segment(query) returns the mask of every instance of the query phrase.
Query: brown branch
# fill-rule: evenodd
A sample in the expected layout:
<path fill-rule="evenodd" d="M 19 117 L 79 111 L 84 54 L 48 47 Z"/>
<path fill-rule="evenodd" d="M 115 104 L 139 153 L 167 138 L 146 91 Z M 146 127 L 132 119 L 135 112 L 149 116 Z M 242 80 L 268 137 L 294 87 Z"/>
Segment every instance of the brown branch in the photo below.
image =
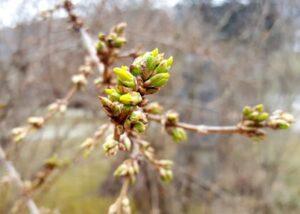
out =
<path fill-rule="evenodd" d="M 249 136 L 253 136 L 253 134 L 264 134 L 264 131 L 258 128 L 249 128 L 242 126 L 238 125 L 234 126 L 216 126 L 200 125 L 196 125 L 183 122 L 177 122 L 176 124 L 172 124 L 172 126 L 174 126 L 182 128 L 188 131 L 196 132 L 201 135 L 216 134 L 237 134 Z M 162 116 L 158 115 L 148 114 L 147 116 L 149 120 L 151 120 L 159 123 L 164 124 L 164 119 Z"/>

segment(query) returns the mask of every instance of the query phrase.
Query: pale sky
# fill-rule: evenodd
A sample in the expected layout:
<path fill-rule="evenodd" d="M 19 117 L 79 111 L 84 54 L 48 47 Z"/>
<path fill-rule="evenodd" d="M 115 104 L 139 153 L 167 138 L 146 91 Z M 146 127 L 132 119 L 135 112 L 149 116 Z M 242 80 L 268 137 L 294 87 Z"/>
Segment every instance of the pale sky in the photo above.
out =
<path fill-rule="evenodd" d="M 32 19 L 32 18 L 36 16 L 38 12 L 49 9 L 50 8 L 57 2 L 59 2 L 59 0 L 40 0 L 36 1 L 24 0 L 0 0 L 0 28 L 5 27 L 14 27 L 15 24 L 20 20 Z M 158 7 L 163 7 L 167 6 L 171 7 L 176 5 L 180 0 L 156 0 L 155 3 Z M 227 1 L 225 0 L 212 0 L 212 4 L 219 5 Z M 72 0 L 75 4 L 85 1 L 83 0 Z M 23 17 L 21 17 L 17 14 L 22 14 Z"/>

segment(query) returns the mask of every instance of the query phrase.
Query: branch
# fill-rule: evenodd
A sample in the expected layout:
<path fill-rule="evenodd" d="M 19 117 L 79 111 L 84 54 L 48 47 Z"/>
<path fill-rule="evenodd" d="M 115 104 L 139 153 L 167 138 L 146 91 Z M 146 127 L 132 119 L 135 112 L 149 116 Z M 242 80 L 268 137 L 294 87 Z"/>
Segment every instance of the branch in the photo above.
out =
<path fill-rule="evenodd" d="M 183 122 L 176 122 L 178 123 L 171 125 L 173 126 L 182 128 L 188 131 L 196 132 L 201 135 L 216 134 L 234 134 L 249 135 L 255 133 L 253 132 L 258 132 L 263 133 L 263 130 L 259 129 L 252 129 L 244 127 L 238 125 L 234 126 L 216 126 L 200 125 L 196 125 Z M 147 117 L 148 119 L 159 123 L 164 124 L 164 117 L 163 117 L 159 115 L 148 114 Z"/>
<path fill-rule="evenodd" d="M 20 175 L 12 163 L 12 162 L 6 159 L 6 155 L 2 147 L 0 145 L 0 163 L 3 163 L 9 175 L 15 182 L 20 190 L 23 191 L 24 185 L 23 181 L 21 180 Z M 30 197 L 26 196 L 26 204 L 31 214 L 39 214 L 40 212 L 36 204 L 35 203 Z"/>

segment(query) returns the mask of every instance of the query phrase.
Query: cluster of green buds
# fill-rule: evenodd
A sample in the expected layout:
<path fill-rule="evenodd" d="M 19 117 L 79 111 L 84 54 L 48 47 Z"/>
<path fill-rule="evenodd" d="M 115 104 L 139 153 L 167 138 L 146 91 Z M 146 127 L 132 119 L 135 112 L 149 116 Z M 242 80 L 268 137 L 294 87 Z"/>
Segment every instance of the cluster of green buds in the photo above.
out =
<path fill-rule="evenodd" d="M 126 23 L 119 23 L 119 24 L 112 28 L 109 34 L 99 33 L 98 36 L 98 41 L 96 45 L 96 49 L 99 56 L 102 56 L 107 55 L 108 52 L 112 49 L 118 49 L 122 47 L 126 42 L 126 38 L 124 36 L 124 31 L 126 27 Z"/>
<path fill-rule="evenodd" d="M 165 120 L 165 128 L 167 132 L 172 138 L 174 142 L 178 143 L 187 140 L 187 136 L 186 132 L 183 128 L 179 127 L 177 127 L 177 123 L 179 122 L 179 114 L 176 112 L 171 110 L 166 113 Z"/>
<path fill-rule="evenodd" d="M 290 127 L 290 125 L 294 122 L 294 118 L 291 114 L 281 111 L 283 110 L 278 110 L 272 113 L 271 116 L 266 112 L 264 110 L 264 105 L 260 104 L 253 107 L 248 106 L 244 107 L 243 112 L 243 125 L 244 125 L 251 128 L 251 127 L 256 128 L 265 127 L 269 127 L 273 129 L 286 129 Z"/>
<path fill-rule="evenodd" d="M 114 174 L 114 176 L 119 177 L 125 176 L 129 178 L 132 184 L 133 183 L 134 183 L 136 179 L 136 176 L 139 172 L 139 165 L 137 160 L 135 159 L 127 159 L 120 165 L 118 167 L 115 171 Z"/>
<path fill-rule="evenodd" d="M 264 126 L 265 122 L 266 121 L 267 121 L 269 117 L 269 113 L 268 113 L 264 111 L 264 107 L 261 103 L 253 107 L 247 106 L 244 107 L 243 112 L 243 117 L 244 125 L 246 125 L 248 127 L 260 127 Z"/>
<path fill-rule="evenodd" d="M 286 129 L 290 127 L 294 120 L 293 116 L 280 110 L 274 111 L 270 117 L 269 113 L 264 111 L 264 107 L 261 103 L 253 107 L 247 106 L 244 107 L 243 111 L 243 115 L 242 122 L 238 125 L 244 133 L 245 134 L 254 139 L 259 141 L 260 140 L 265 136 L 265 132 L 260 128 L 264 128 L 268 127 L 274 129 Z"/>
<path fill-rule="evenodd" d="M 100 97 L 100 100 L 107 114 L 112 120 L 114 123 L 123 126 L 123 131 L 129 132 L 142 133 L 146 130 L 147 122 L 146 112 L 143 108 L 148 102 L 142 97 L 147 94 L 151 94 L 159 90 L 163 86 L 165 85 L 169 77 L 169 73 L 168 72 L 172 63 L 172 56 L 168 59 L 164 59 L 164 54 L 160 53 L 159 53 L 157 49 L 146 53 L 135 59 L 129 70 L 127 66 L 118 67 L 114 68 L 114 72 L 117 77 L 117 85 L 114 87 L 105 89 L 106 97 Z M 148 109 L 159 113 L 160 109 L 157 105 L 152 104 Z"/>

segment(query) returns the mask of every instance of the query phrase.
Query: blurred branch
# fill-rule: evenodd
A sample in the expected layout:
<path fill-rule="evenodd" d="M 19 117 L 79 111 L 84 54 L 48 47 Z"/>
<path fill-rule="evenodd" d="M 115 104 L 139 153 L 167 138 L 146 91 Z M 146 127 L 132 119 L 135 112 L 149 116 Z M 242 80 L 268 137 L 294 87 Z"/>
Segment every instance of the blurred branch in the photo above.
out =
<path fill-rule="evenodd" d="M 24 184 L 20 177 L 20 175 L 12 163 L 12 162 L 6 159 L 6 155 L 4 151 L 0 145 L 0 163 L 2 163 L 6 169 L 9 175 L 15 182 L 20 191 L 24 193 Z M 40 213 L 38 208 L 34 201 L 26 194 L 24 198 L 26 198 L 23 200 L 26 200 L 26 204 L 31 214 L 38 214 Z"/>

